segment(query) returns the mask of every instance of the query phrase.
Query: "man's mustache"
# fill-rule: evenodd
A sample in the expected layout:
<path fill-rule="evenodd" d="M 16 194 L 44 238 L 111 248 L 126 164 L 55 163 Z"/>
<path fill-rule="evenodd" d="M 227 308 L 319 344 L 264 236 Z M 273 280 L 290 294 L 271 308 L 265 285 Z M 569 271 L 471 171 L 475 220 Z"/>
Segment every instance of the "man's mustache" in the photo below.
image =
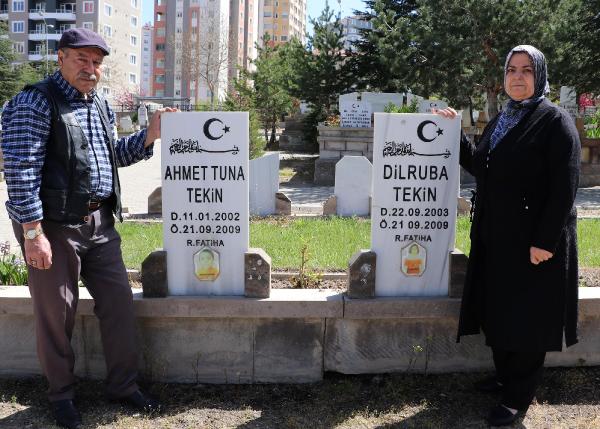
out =
<path fill-rule="evenodd" d="M 85 74 L 80 74 L 79 77 L 88 80 L 97 81 L 97 77 L 96 76 L 92 74 L 93 75 Z"/>

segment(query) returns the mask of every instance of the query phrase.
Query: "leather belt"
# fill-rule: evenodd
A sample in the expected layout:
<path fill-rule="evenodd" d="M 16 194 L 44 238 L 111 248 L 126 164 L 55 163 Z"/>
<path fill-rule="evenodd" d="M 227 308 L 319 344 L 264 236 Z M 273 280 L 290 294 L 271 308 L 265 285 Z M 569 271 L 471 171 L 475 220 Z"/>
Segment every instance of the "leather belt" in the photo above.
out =
<path fill-rule="evenodd" d="M 102 205 L 103 205 L 104 201 L 96 201 L 92 200 L 88 205 L 88 208 L 90 212 L 98 210 Z"/>

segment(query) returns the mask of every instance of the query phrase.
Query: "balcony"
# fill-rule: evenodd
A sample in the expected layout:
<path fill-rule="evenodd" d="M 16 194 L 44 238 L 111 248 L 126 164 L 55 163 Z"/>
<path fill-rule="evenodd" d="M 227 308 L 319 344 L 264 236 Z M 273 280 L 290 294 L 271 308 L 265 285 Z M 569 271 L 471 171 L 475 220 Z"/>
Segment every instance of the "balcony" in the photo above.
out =
<path fill-rule="evenodd" d="M 58 41 L 65 30 L 52 30 L 38 29 L 34 29 L 29 31 L 29 35 L 28 39 L 32 41 L 40 41 L 53 40 Z"/>
<path fill-rule="evenodd" d="M 57 21 L 76 21 L 76 17 L 75 8 L 62 6 L 59 8 L 54 10 L 54 12 L 41 9 L 31 9 L 29 12 L 29 19 L 34 20 L 38 20 L 42 21 L 46 19 L 54 19 Z"/>
<path fill-rule="evenodd" d="M 37 49 L 33 51 L 29 51 L 28 58 L 29 61 L 42 61 L 46 59 L 46 51 L 43 49 Z M 51 61 L 58 61 L 58 56 L 55 50 L 51 49 L 48 52 L 48 59 Z"/>

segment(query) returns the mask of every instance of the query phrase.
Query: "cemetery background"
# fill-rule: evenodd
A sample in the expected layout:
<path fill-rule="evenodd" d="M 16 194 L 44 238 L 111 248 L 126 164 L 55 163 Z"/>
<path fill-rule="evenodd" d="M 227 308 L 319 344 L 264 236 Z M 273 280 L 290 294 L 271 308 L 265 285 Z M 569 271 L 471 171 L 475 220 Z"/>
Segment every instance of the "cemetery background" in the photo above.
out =
<path fill-rule="evenodd" d="M 318 94 L 321 98 L 320 100 L 315 99 L 312 101 L 316 101 L 322 105 L 326 110 L 319 113 L 330 113 L 328 110 L 335 108 L 335 90 L 332 94 L 332 92 L 323 95 L 320 91 Z M 161 366 L 164 366 L 164 362 L 162 363 L 160 362 L 156 363 L 150 364 L 149 367 L 145 368 L 146 374 L 150 374 L 150 377 L 159 375 L 157 374 L 162 371 Z M 91 354 L 91 360 L 89 361 L 86 360 L 86 365 L 90 366 L 84 370 L 91 372 L 92 373 L 97 370 L 96 361 L 99 359 L 97 354 L 94 354 L 98 351 L 93 350 Z M 589 160 L 597 159 L 597 153 L 594 152 L 594 145 L 590 146 L 589 155 Z M 304 192 L 300 192 L 299 195 L 303 195 L 307 193 L 310 194 L 315 193 L 316 190 L 314 188 Z M 337 118 L 331 117 L 325 118 L 321 117 L 320 119 L 326 119 L 331 123 L 335 123 Z M 391 64 L 388 70 L 393 70 L 399 68 L 398 67 L 402 65 L 396 64 Z M 208 313 L 209 315 L 212 314 L 213 316 L 217 315 L 221 316 L 225 313 L 219 313 L 220 309 L 215 311 L 213 308 L 214 313 Z M 305 86 L 304 90 L 314 91 L 314 88 L 311 88 L 309 84 Z M 83 312 L 84 317 L 90 316 L 85 312 L 89 312 L 89 309 L 84 309 Z M 590 311 L 587 315 L 594 314 L 599 314 L 592 311 L 591 312 L 588 307 L 585 312 Z M 404 349 L 404 353 L 408 352 L 410 355 L 410 344 L 408 347 Z M 592 298 L 592 305 L 596 306 L 596 298 Z M 140 188 L 136 187 L 135 190 L 135 194 L 139 193 Z M 403 362 L 403 364 L 410 365 L 410 357 L 407 362 Z M 152 312 L 150 310 L 146 309 L 147 313 L 145 312 L 146 316 Z M 228 377 L 226 373 L 224 377 L 227 383 Z M 394 315 L 389 316 L 392 313 L 385 314 L 385 312 L 383 313 L 387 316 L 393 317 Z M 359 315 L 358 320 L 366 316 L 362 315 Z M 19 313 L 20 316 L 26 316 L 26 314 Z M 242 379 L 238 374 L 238 382 Z M 244 313 L 252 315 L 252 308 L 249 313 Z M 350 315 L 352 310 L 349 306 L 347 310 L 350 310 Z M 397 25 L 397 22 L 393 22 L 392 25 Z M 292 197 L 292 202 L 297 199 Z M 287 203 L 291 201 L 281 200 Z M 426 91 L 421 93 L 427 95 Z M 344 308 L 343 314 L 346 310 L 346 306 Z M 451 313 L 451 311 L 445 314 L 447 315 Z M 592 307 L 592 310 L 593 310 L 597 307 Z M 381 307 L 377 309 L 381 311 Z M 270 135 L 273 136 L 274 132 Z M 344 75 L 341 72 L 340 75 Z M 319 76 L 316 73 L 315 76 Z M 319 91 L 315 91 L 316 94 Z M 289 208 L 289 205 L 285 206 Z M 20 310 L 17 310 L 17 314 Z M 316 117 L 312 120 L 317 119 Z M 142 314 L 144 314 L 143 311 L 142 309 Z M 83 333 L 85 336 L 86 332 Z M 426 83 L 431 83 L 430 81 Z M 450 91 L 448 94 L 452 93 Z M 346 155 L 351 155 L 350 153 Z M 331 195 L 331 192 L 328 194 Z M 335 326 L 332 328 L 335 329 Z M 195 375 L 198 377 L 198 374 Z M 347 85 L 347 81 L 345 84 Z M 347 145 L 347 141 L 345 144 Z M 248 311 L 248 309 L 245 310 Z M 256 311 L 256 309 L 253 310 Z M 415 345 L 412 346 L 415 347 Z M 339 76 L 342 77 L 344 76 Z M 368 150 L 367 153 L 368 155 Z M 335 194 L 335 189 L 334 192 Z M 377 313 L 380 314 L 382 313 Z M 189 367 L 188 370 L 189 372 Z"/>

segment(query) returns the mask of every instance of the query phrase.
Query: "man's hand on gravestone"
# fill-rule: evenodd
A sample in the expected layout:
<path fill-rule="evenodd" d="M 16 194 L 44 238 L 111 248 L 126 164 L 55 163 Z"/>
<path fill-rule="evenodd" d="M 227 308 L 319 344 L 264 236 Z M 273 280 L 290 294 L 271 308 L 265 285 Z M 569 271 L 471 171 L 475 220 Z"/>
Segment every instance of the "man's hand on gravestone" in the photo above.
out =
<path fill-rule="evenodd" d="M 147 128 L 147 132 L 146 139 L 144 147 L 146 148 L 152 144 L 153 144 L 155 140 L 160 138 L 161 136 L 160 126 L 162 113 L 167 112 L 176 112 L 180 109 L 166 107 L 168 108 L 160 109 L 156 110 L 153 114 L 148 127 Z"/>
<path fill-rule="evenodd" d="M 530 247 L 530 260 L 532 264 L 537 265 L 541 262 L 544 262 L 548 260 L 553 257 L 552 253 L 540 248 L 535 247 L 531 246 L 533 247 Z"/>

